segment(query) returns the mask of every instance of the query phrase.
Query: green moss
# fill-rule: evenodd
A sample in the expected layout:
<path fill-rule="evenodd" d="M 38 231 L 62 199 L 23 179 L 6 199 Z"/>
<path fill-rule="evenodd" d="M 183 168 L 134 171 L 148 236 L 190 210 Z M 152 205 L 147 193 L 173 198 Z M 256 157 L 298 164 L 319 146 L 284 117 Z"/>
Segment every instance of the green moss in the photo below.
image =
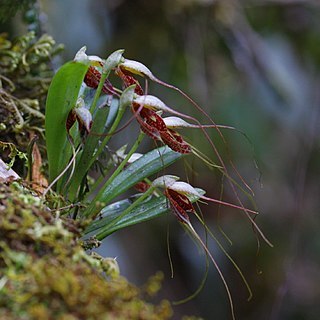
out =
<path fill-rule="evenodd" d="M 65 320 L 78 319 L 167 319 L 171 317 L 172 311 L 168 301 L 162 301 L 156 306 L 141 299 L 141 294 L 146 292 L 153 296 L 160 288 L 161 274 L 155 275 L 142 290 L 127 282 L 119 273 L 118 266 L 114 259 L 109 258 L 105 259 L 96 255 L 89 256 L 80 245 L 78 239 L 81 231 L 84 226 L 72 220 L 62 219 L 43 207 L 39 198 L 35 197 L 25 188 L 15 182 L 8 186 L 3 183 L 0 187 L 0 284 L 0 319 L 61 319 Z"/>

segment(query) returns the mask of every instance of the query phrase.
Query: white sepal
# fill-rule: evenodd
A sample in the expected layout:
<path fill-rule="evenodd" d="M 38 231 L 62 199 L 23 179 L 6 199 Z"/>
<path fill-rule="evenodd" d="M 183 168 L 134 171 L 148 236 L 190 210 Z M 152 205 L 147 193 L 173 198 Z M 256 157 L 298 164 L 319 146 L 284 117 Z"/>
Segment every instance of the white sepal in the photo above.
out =
<path fill-rule="evenodd" d="M 193 127 L 195 126 L 178 117 L 173 116 L 162 118 L 168 128 L 172 128 L 172 129 L 176 128 L 189 127 Z"/>
<path fill-rule="evenodd" d="M 144 95 L 140 96 L 137 96 L 134 100 L 134 102 L 147 108 L 152 109 L 161 110 L 167 112 L 171 112 L 172 110 L 167 106 L 158 98 L 154 96 L 150 95 Z"/>
<path fill-rule="evenodd" d="M 181 194 L 188 195 L 193 195 L 200 198 L 203 197 L 198 191 L 189 184 L 185 182 L 176 182 L 174 183 L 168 187 L 170 189 L 176 191 Z"/>
<path fill-rule="evenodd" d="M 73 109 L 77 116 L 78 121 L 83 125 L 88 133 L 89 133 L 92 125 L 92 116 L 89 110 L 83 106 L 81 106 Z"/>
<path fill-rule="evenodd" d="M 74 61 L 82 63 L 89 66 L 90 62 L 89 58 L 86 53 L 86 48 L 87 50 L 86 46 L 84 46 L 80 49 L 79 49 L 75 56 Z"/>
<path fill-rule="evenodd" d="M 160 177 L 159 177 L 152 182 L 152 186 L 155 187 L 169 188 L 169 187 L 175 183 L 176 183 L 176 181 L 180 179 L 179 177 L 172 175 L 165 175 Z"/>
<path fill-rule="evenodd" d="M 151 79 L 152 80 L 156 79 L 150 70 L 150 69 L 143 64 L 139 62 L 132 60 L 125 59 L 124 62 L 121 63 L 120 66 L 121 67 L 130 72 L 141 76 L 145 76 Z"/>

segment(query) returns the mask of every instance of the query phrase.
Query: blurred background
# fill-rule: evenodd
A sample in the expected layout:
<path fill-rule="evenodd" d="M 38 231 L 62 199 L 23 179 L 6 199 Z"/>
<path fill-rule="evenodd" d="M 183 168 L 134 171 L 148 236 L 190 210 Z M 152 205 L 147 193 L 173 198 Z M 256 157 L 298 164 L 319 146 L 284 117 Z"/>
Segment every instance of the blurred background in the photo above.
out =
<path fill-rule="evenodd" d="M 79 48 L 86 44 L 88 53 L 106 58 L 114 49 L 125 48 L 125 57 L 143 62 L 157 77 L 182 89 L 201 105 L 216 123 L 234 126 L 246 135 L 232 130 L 223 130 L 230 152 L 226 149 L 213 128 L 212 133 L 222 158 L 229 164 L 231 159 L 248 184 L 252 187 L 260 214 L 255 221 L 275 247 L 271 249 L 261 238 L 259 251 L 256 235 L 244 214 L 237 210 L 209 205 L 201 205 L 206 222 L 241 269 L 253 290 L 253 297 L 248 303 L 246 289 L 235 269 L 212 239 L 208 239 L 208 245 L 229 284 L 234 301 L 237 319 L 320 319 L 320 221 L 319 217 L 320 201 L 320 138 L 320 0 L 179 0 L 137 1 L 123 0 L 42 0 L 35 3 L 41 18 L 41 32 L 49 32 L 57 42 L 66 45 L 61 60 L 54 62 L 56 66 L 72 58 Z M 158 270 L 163 270 L 165 277 L 163 288 L 157 299 L 164 298 L 176 301 L 189 297 L 198 287 L 205 273 L 206 258 L 202 251 L 190 238 L 172 215 L 123 230 L 107 238 L 98 252 L 105 256 L 116 256 L 122 272 L 131 282 L 140 285 Z M 179 319 L 186 314 L 209 319 L 230 319 L 230 313 L 227 296 L 221 280 L 211 263 L 205 286 L 198 296 L 186 303 L 174 307 L 174 319 Z M 235 196 L 220 175 L 208 170 L 201 162 L 194 159 L 187 162 L 192 168 L 186 175 L 183 163 L 166 170 L 166 174 L 179 173 L 183 180 L 189 178 L 193 185 L 206 189 L 208 196 L 219 198 L 223 188 L 223 199 L 235 203 Z M 149 91 L 180 111 L 195 116 L 203 123 L 208 123 L 205 117 L 176 92 L 150 83 Z M 196 129 L 183 132 L 199 149 L 214 157 L 212 150 Z M 1 31 L 12 30 L 13 35 L 21 34 L 25 29 L 18 16 L 11 24 L 3 25 Z M 128 127 L 115 144 L 131 143 L 133 127 Z M 167 249 L 169 243 L 174 273 L 172 279 Z M 222 234 L 221 228 L 232 241 L 232 246 Z M 150 140 L 145 148 L 154 146 Z M 202 236 L 201 226 L 197 226 Z"/>

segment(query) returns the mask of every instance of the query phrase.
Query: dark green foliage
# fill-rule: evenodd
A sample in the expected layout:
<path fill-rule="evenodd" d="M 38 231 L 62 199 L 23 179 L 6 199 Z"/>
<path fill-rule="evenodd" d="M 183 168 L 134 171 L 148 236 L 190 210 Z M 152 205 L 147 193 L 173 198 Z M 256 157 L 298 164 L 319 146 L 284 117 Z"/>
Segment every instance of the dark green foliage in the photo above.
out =
<path fill-rule="evenodd" d="M 3 22 L 14 16 L 19 10 L 26 10 L 26 9 L 34 4 L 36 0 L 1 0 L 0 3 L 0 22 Z"/>

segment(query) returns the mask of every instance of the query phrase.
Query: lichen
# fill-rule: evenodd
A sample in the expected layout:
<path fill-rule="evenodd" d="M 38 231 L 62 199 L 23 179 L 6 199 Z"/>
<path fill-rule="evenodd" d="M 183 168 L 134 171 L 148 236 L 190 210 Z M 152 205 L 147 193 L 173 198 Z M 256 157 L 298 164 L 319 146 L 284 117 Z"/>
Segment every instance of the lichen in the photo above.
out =
<path fill-rule="evenodd" d="M 172 315 L 172 310 L 169 302 L 165 300 L 156 305 L 142 300 L 141 295 L 147 292 L 152 296 L 160 289 L 161 274 L 157 274 L 143 289 L 137 288 L 120 275 L 116 261 L 111 258 L 104 258 L 95 254 L 89 255 L 84 251 L 79 238 L 84 225 L 69 219 L 62 218 L 47 209 L 38 198 L 16 181 L 8 185 L 1 183 L 0 189 L 0 319 L 59 319 L 64 320 L 91 319 L 169 319 Z"/>

